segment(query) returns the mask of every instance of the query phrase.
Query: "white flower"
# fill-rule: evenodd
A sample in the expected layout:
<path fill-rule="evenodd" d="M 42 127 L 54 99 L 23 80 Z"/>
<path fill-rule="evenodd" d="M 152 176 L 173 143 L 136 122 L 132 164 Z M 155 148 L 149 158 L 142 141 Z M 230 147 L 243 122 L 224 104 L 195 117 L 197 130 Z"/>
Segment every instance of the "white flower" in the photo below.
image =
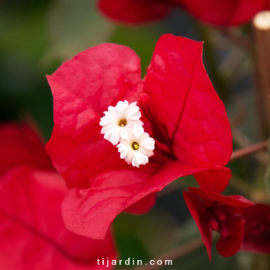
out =
<path fill-rule="evenodd" d="M 104 112 L 105 116 L 102 117 L 99 124 L 102 125 L 101 134 L 105 134 L 104 138 L 108 140 L 115 145 L 120 142 L 120 134 L 121 130 L 123 130 L 135 125 L 143 126 L 143 122 L 139 120 L 141 115 L 139 108 L 136 104 L 136 101 L 130 104 L 126 101 L 119 101 L 115 107 L 109 106 L 107 111 Z"/>
<path fill-rule="evenodd" d="M 149 134 L 145 132 L 142 126 L 138 125 L 134 125 L 134 126 L 127 129 L 123 129 L 120 134 L 121 134 L 121 140 L 119 145 L 117 145 L 118 151 L 120 154 L 120 158 L 125 160 L 127 163 L 137 167 L 140 165 L 148 163 L 148 158 L 154 154 L 153 151 L 155 147 L 155 142 L 153 138 L 149 137 Z"/>

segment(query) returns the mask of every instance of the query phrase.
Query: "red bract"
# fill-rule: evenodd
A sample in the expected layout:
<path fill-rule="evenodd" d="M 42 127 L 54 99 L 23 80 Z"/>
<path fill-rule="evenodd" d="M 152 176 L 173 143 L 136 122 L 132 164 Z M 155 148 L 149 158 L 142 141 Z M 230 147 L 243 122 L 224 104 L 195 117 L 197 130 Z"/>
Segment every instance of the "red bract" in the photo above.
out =
<path fill-rule="evenodd" d="M 243 239 L 244 227 L 244 220 L 241 215 L 244 208 L 254 205 L 253 203 L 240 196 L 226 196 L 212 192 L 196 188 L 189 188 L 189 192 L 184 190 L 184 198 L 189 210 L 195 221 L 199 229 L 209 257 L 211 261 L 212 234 L 211 229 L 219 232 L 221 237 L 217 244 L 217 250 L 222 256 L 226 257 L 234 255 L 240 248 Z"/>
<path fill-rule="evenodd" d="M 115 20 L 127 23 L 137 23 L 157 20 L 163 18 L 168 15 L 171 11 L 173 7 L 172 5 L 168 4 L 168 1 L 160 0 L 119 0 L 113 1 L 107 0 L 103 0 L 98 2 L 99 7 L 101 11 L 103 11 L 106 15 Z"/>
<path fill-rule="evenodd" d="M 39 139 L 35 133 L 29 126 L 25 124 L 8 123 L 6 124 L 0 124 L 0 147 L 1 151 L 0 162 L 0 175 L 9 169 L 17 165 L 26 164 L 31 165 L 37 168 L 43 169 L 47 169 L 52 170 L 53 168 L 50 160 L 47 154 L 45 153 L 44 148 Z"/>
<path fill-rule="evenodd" d="M 66 229 L 61 216 L 61 203 L 67 191 L 63 180 L 57 173 L 53 172 L 36 171 L 28 167 L 18 167 L 11 170 L 2 177 L 0 191 L 0 269 L 19 270 L 26 270 L 65 269 L 70 270 L 103 269 L 111 269 L 113 266 L 97 266 L 97 258 L 102 259 L 102 258 L 115 259 L 116 256 L 111 235 L 108 233 L 103 240 L 94 240 L 74 234 Z"/>
<path fill-rule="evenodd" d="M 197 0 L 178 0 L 188 12 L 195 17 L 207 23 L 219 26 L 236 26 L 247 22 L 251 20 L 259 11 L 266 10 L 270 9 L 270 0 L 228 0 L 224 1 L 216 0 L 203 0 L 205 1 Z"/>
<path fill-rule="evenodd" d="M 75 270 L 107 268 L 106 266 L 97 266 L 97 259 L 105 257 L 112 259 L 116 257 L 111 234 L 107 234 L 104 240 L 100 241 L 94 240 L 74 234 L 66 229 L 61 216 L 61 204 L 65 195 L 67 190 L 61 177 L 55 172 L 45 151 L 37 135 L 27 124 L 21 124 L 9 123 L 0 125 L 1 150 L 2 157 L 0 165 L 1 178 L 0 193 L 0 247 L 1 251 L 0 256 L 0 268 L 13 270 L 27 269 L 31 270 L 50 269 L 64 269 Z M 39 171 L 36 169 L 46 169 L 46 171 Z M 27 167 L 19 166 L 21 165 L 28 165 Z"/>
<path fill-rule="evenodd" d="M 270 4 L 269 0 L 260 0 L 256 1 L 252 0 L 229 0 L 225 1 L 215 0 L 207 0 L 203 1 L 199 0 L 141 0 L 137 1 L 131 0 L 117 0 L 113 1 L 107 0 L 99 0 L 98 5 L 101 11 L 110 18 L 123 23 L 132 23 L 132 24 L 157 20 L 163 18 L 174 8 L 179 7 L 184 9 L 197 18 L 207 23 L 219 26 L 233 26 L 248 22 L 253 18 L 256 13 L 262 10 L 270 9 Z"/>
<path fill-rule="evenodd" d="M 121 211 L 126 210 L 135 213 L 146 212 L 154 204 L 153 196 L 168 184 L 179 177 L 192 174 L 197 178 L 200 187 L 221 193 L 226 187 L 231 176 L 230 169 L 220 167 L 228 162 L 232 151 L 231 133 L 229 123 L 224 106 L 215 91 L 207 75 L 202 62 L 202 43 L 170 35 L 163 35 L 158 42 L 145 78 L 141 80 L 139 58 L 132 50 L 124 46 L 112 44 L 103 44 L 84 51 L 65 63 L 52 75 L 48 77 L 54 99 L 54 127 L 52 136 L 46 147 L 56 169 L 62 174 L 70 190 L 63 203 L 63 216 L 67 228 L 77 233 L 94 238 L 103 238 L 112 221 Z M 118 101 L 126 100 L 131 103 L 138 100 L 140 93 L 139 104 L 148 119 L 143 118 L 145 130 L 156 140 L 156 148 L 148 164 L 136 168 L 121 159 L 116 147 L 102 137 L 99 122 L 109 105 L 115 106 Z"/>
<path fill-rule="evenodd" d="M 241 247 L 241 250 L 253 252 L 258 253 L 266 253 L 270 254 L 270 206 L 262 204 L 257 204 L 252 207 L 246 209 L 243 213 L 243 217 L 246 221 L 245 225 L 245 229 L 243 243 Z"/>

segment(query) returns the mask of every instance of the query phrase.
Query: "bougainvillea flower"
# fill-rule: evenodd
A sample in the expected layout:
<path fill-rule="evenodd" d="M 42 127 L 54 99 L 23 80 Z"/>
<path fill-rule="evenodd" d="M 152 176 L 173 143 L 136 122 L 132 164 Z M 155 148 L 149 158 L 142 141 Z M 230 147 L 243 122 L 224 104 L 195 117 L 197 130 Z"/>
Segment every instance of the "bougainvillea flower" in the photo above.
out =
<path fill-rule="evenodd" d="M 104 138 L 111 142 L 112 144 L 116 145 L 120 140 L 120 133 L 131 127 L 135 125 L 143 125 L 143 123 L 140 119 L 141 115 L 139 108 L 136 104 L 136 101 L 130 104 L 126 101 L 119 101 L 115 107 L 109 106 L 107 111 L 104 112 L 105 116 L 101 117 L 100 124 L 102 126 L 101 133 L 104 134 Z"/>
<path fill-rule="evenodd" d="M 97 266 L 97 258 L 108 258 L 110 261 L 116 258 L 114 246 L 111 234 L 108 232 L 103 240 L 94 240 L 86 237 L 80 236 L 66 229 L 61 216 L 61 204 L 64 197 L 67 192 L 67 189 L 61 177 L 55 172 L 36 171 L 29 167 L 17 167 L 10 170 L 2 177 L 0 191 L 0 269 L 18 270 L 65 269 L 69 270 L 104 269 L 111 269 L 112 265 Z"/>
<path fill-rule="evenodd" d="M 138 1 L 130 0 L 98 0 L 98 6 L 102 13 L 114 20 L 118 22 L 133 24 L 158 20 L 165 17 L 175 8 L 180 7 L 187 11 L 192 15 L 202 21 L 208 23 L 219 26 L 235 26 L 250 21 L 255 16 L 257 12 L 270 9 L 270 0 L 228 0 L 224 1 L 216 0 L 203 0 L 205 1 L 197 0 L 136 0 Z"/>
<path fill-rule="evenodd" d="M 223 167 L 229 161 L 232 150 L 232 140 L 230 127 L 224 106 L 214 89 L 208 77 L 202 62 L 202 43 L 168 34 L 161 37 L 156 46 L 146 77 L 142 81 L 141 77 L 139 57 L 129 47 L 112 44 L 102 44 L 84 51 L 65 63 L 52 75 L 48 76 L 54 100 L 54 127 L 51 138 L 46 147 L 55 167 L 65 180 L 70 190 L 63 203 L 62 213 L 67 228 L 79 234 L 94 238 L 103 238 L 114 218 L 123 210 L 135 213 L 146 212 L 153 205 L 155 194 L 171 182 L 181 176 L 193 174 L 202 188 L 220 192 L 225 189 L 231 176 L 230 170 Z M 143 112 L 141 120 L 145 131 L 155 140 L 154 156 L 149 157 L 148 163 L 137 168 L 122 159 L 117 147 L 106 140 L 101 132 L 100 120 L 109 106 L 114 106 L 125 99 L 129 104 L 137 101 Z"/>
<path fill-rule="evenodd" d="M 262 204 L 258 204 L 246 209 L 243 213 L 243 217 L 245 220 L 245 227 L 243 243 L 242 242 L 241 250 L 253 252 L 258 253 L 265 253 L 270 254 L 270 206 Z"/>
<path fill-rule="evenodd" d="M 17 165 L 26 164 L 31 165 L 36 168 L 52 170 L 53 168 L 50 160 L 48 156 L 44 151 L 44 147 L 40 141 L 40 140 L 32 128 L 26 124 L 9 123 L 5 124 L 0 124 L 0 147 L 1 151 L 0 162 L 0 175 L 9 169 Z"/>
<path fill-rule="evenodd" d="M 212 234 L 212 230 L 219 232 L 221 238 L 217 243 L 217 250 L 222 256 L 226 257 L 234 255 L 239 250 L 243 240 L 244 228 L 244 224 L 245 222 L 241 214 L 244 208 L 252 206 L 255 204 L 240 196 L 237 195 L 233 196 L 226 196 L 209 191 L 196 188 L 188 188 L 189 192 L 184 190 L 184 198 L 189 210 L 195 221 L 199 229 L 210 260 L 211 260 Z"/>
<path fill-rule="evenodd" d="M 148 157 L 152 156 L 155 153 L 153 153 L 155 142 L 153 138 L 149 137 L 148 133 L 144 132 L 143 128 L 139 125 L 134 125 L 136 126 L 131 127 L 123 133 L 120 143 L 117 147 L 120 154 L 120 158 L 124 159 L 127 163 L 137 167 L 142 164 L 144 165 L 148 163 L 149 161 Z"/>

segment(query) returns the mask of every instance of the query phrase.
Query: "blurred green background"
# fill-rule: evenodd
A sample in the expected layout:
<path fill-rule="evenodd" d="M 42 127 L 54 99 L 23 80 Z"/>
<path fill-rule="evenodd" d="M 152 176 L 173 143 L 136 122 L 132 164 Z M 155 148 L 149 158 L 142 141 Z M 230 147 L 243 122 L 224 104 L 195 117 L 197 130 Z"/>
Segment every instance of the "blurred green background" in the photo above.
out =
<path fill-rule="evenodd" d="M 44 134 L 45 141 L 49 139 L 53 126 L 52 97 L 45 75 L 53 73 L 60 64 L 85 49 L 103 42 L 112 42 L 126 45 L 134 49 L 141 58 L 143 76 L 149 63 L 156 42 L 163 33 L 172 33 L 205 42 L 204 47 L 204 61 L 209 75 L 218 93 L 225 103 L 231 121 L 234 134 L 245 134 L 250 141 L 255 142 L 260 139 L 256 117 L 253 76 L 253 64 L 251 54 L 236 44 L 221 31 L 200 23 L 181 11 L 177 11 L 164 21 L 154 24 L 137 27 L 129 27 L 114 24 L 98 13 L 94 0 L 5 0 L 1 0 L 0 6 L 0 121 L 33 119 Z M 189 186 L 197 186 L 192 176 L 175 181 L 160 193 L 157 204 L 148 214 L 140 216 L 134 216 L 127 214 L 122 214 L 115 220 L 114 225 L 115 236 L 120 256 L 123 260 L 128 257 L 147 261 L 200 237 L 199 232 L 185 205 L 182 195 L 182 190 Z M 223 258 L 217 253 L 213 242 L 213 261 L 209 263 L 206 251 L 203 245 L 191 252 L 174 261 L 172 267 L 168 265 L 166 269 L 196 270 L 203 269 L 252 269 L 253 265 L 264 261 L 265 257 L 241 252 L 230 258 Z M 234 177 L 226 194 L 236 193 L 246 195 L 241 180 L 251 187 L 264 175 L 264 167 L 257 158 L 248 158 L 230 164 Z M 236 30 L 248 36 L 250 34 L 248 25 Z M 243 147 L 241 138 L 234 141 L 236 147 Z"/>

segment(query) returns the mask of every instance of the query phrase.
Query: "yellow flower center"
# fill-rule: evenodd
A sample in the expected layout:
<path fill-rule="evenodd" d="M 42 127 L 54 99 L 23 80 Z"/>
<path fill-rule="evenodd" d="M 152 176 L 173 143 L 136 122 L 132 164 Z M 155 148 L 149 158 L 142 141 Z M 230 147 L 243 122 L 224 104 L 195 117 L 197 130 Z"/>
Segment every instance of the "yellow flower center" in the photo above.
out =
<path fill-rule="evenodd" d="M 133 150 L 138 150 L 139 148 L 139 144 L 137 142 L 133 142 L 132 145 Z"/>
<path fill-rule="evenodd" d="M 127 120 L 125 119 L 120 119 L 118 123 L 119 126 L 121 127 L 125 127 L 127 124 Z"/>

